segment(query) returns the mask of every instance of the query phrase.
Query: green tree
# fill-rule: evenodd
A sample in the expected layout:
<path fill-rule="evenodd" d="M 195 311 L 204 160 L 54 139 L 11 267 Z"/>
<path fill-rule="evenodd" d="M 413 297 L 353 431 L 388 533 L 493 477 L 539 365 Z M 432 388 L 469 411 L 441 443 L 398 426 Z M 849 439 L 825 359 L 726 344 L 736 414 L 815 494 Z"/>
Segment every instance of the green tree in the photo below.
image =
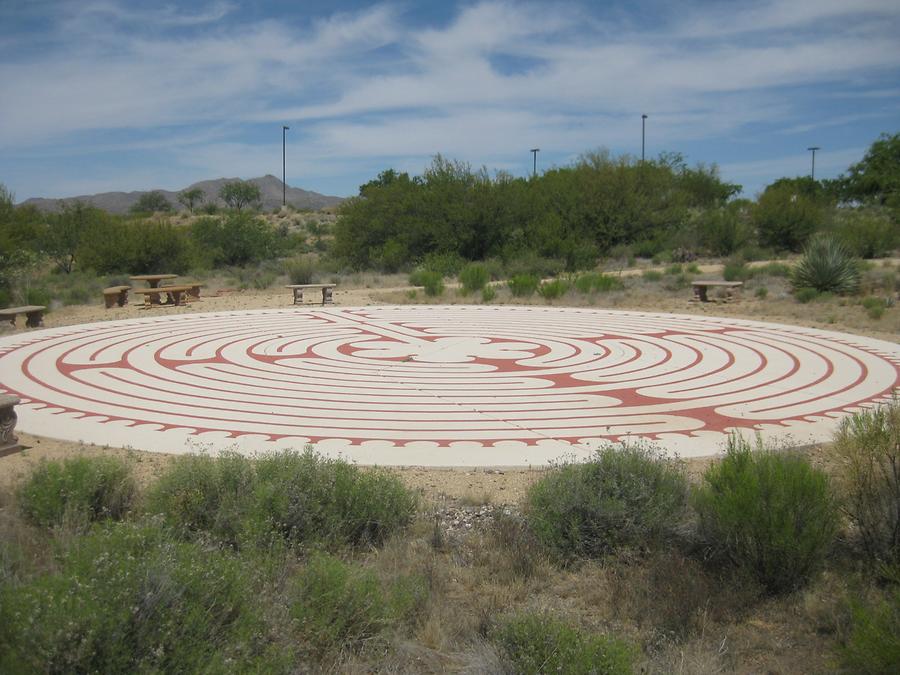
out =
<path fill-rule="evenodd" d="M 228 207 L 240 212 L 244 207 L 252 205 L 259 205 L 261 198 L 260 188 L 255 184 L 243 181 L 233 181 L 225 184 L 221 189 L 219 195 Z"/>
<path fill-rule="evenodd" d="M 757 231 L 760 245 L 781 250 L 800 251 L 813 233 L 824 224 L 825 214 L 822 203 L 807 193 L 805 185 L 783 179 L 766 188 L 760 197 L 752 213 L 752 219 Z"/>
<path fill-rule="evenodd" d="M 178 194 L 178 201 L 189 210 L 193 215 L 195 206 L 198 206 L 203 203 L 205 196 L 205 192 L 200 188 L 191 188 L 183 191 Z"/>
<path fill-rule="evenodd" d="M 891 135 L 884 133 L 870 147 L 861 161 L 849 167 L 848 174 L 842 178 L 844 190 L 843 195 L 846 200 L 874 203 L 894 209 L 900 209 L 900 132 Z"/>
<path fill-rule="evenodd" d="M 243 265 L 261 260 L 271 255 L 275 245 L 275 230 L 265 221 L 249 214 L 233 213 L 224 218 L 204 217 L 196 221 L 192 228 L 192 234 L 200 249 L 206 253 L 212 265 Z"/>
<path fill-rule="evenodd" d="M 141 214 L 158 213 L 156 212 L 167 213 L 173 211 L 173 206 L 161 192 L 157 191 L 151 191 L 141 195 L 137 202 L 130 208 L 130 213 Z"/>
<path fill-rule="evenodd" d="M 72 204 L 66 204 L 60 213 L 48 216 L 46 226 L 41 239 L 41 246 L 43 250 L 56 264 L 59 269 L 67 274 L 72 272 L 79 254 L 79 249 L 85 232 L 96 223 L 105 219 L 107 215 L 102 210 L 79 201 Z"/>

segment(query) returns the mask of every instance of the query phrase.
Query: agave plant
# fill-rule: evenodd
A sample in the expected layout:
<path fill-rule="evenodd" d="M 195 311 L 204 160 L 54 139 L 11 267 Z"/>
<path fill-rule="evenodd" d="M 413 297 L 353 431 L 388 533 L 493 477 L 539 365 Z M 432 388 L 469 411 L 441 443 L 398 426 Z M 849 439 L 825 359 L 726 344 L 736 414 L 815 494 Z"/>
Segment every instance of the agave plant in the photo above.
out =
<path fill-rule="evenodd" d="M 820 292 L 831 292 L 840 294 L 851 293 L 859 286 L 860 270 L 854 257 L 838 239 L 829 235 L 821 235 L 811 240 L 806 247 L 802 258 L 792 272 L 791 281 L 794 290 L 805 288 L 812 288 Z"/>

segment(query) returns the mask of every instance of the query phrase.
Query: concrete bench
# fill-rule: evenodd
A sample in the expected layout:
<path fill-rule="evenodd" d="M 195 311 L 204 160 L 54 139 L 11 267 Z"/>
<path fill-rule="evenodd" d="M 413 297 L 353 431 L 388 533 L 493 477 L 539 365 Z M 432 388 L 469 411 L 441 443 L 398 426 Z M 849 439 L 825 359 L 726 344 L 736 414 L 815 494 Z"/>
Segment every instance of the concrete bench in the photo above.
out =
<path fill-rule="evenodd" d="M 186 302 L 186 297 L 193 288 L 193 286 L 187 285 L 175 285 L 171 286 L 160 286 L 155 288 L 143 289 L 137 289 L 132 292 L 144 295 L 144 303 L 146 307 L 152 307 L 153 305 L 172 306 L 180 306 Z M 167 295 L 167 303 L 161 302 L 161 295 Z"/>
<path fill-rule="evenodd" d="M 181 284 L 189 287 L 187 294 L 190 298 L 195 299 L 200 299 L 201 289 L 207 285 L 197 282 L 188 281 Z"/>
<path fill-rule="evenodd" d="M 294 305 L 303 304 L 303 294 L 305 290 L 320 289 L 322 293 L 322 305 L 329 304 L 333 304 L 333 290 L 337 284 L 294 284 L 285 286 L 293 291 Z"/>
<path fill-rule="evenodd" d="M 26 316 L 26 326 L 32 328 L 43 326 L 43 314 L 46 309 L 46 306 L 22 306 L 20 307 L 15 307 L 0 309 L 0 319 L 8 319 L 12 326 L 16 326 L 16 319 L 18 315 L 23 314 Z"/>
<path fill-rule="evenodd" d="M 15 406 L 21 401 L 18 397 L 6 394 L 0 394 L 0 457 L 21 450 L 15 431 L 15 427 L 17 422 L 17 416 L 15 412 Z"/>
<path fill-rule="evenodd" d="M 722 289 L 724 292 L 723 300 L 728 301 L 732 299 L 734 292 L 738 290 L 743 286 L 743 282 L 737 281 L 703 280 L 692 281 L 692 286 L 694 294 L 693 301 L 709 302 L 708 293 L 708 289 L 712 288 L 717 289 Z"/>
<path fill-rule="evenodd" d="M 128 303 L 128 292 L 133 287 L 124 285 L 122 286 L 114 286 L 106 288 L 102 292 L 104 296 L 105 306 L 107 309 L 112 307 L 117 304 L 120 308 Z"/>

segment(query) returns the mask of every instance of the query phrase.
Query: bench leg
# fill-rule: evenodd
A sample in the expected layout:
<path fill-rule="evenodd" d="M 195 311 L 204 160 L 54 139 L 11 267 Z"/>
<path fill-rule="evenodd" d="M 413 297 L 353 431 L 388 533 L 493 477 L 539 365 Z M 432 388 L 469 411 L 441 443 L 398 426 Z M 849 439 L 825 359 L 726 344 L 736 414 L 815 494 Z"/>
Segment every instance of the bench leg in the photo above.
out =
<path fill-rule="evenodd" d="M 17 451 L 21 449 L 15 431 L 17 420 L 17 416 L 13 405 L 0 409 L 0 457 Z"/>
<path fill-rule="evenodd" d="M 35 328 L 43 326 L 42 316 L 44 311 L 39 311 L 28 312 L 26 315 L 26 326 L 31 328 Z"/>
<path fill-rule="evenodd" d="M 112 308 L 116 301 L 116 296 L 110 295 L 104 295 L 105 305 L 106 309 Z"/>
<path fill-rule="evenodd" d="M 333 289 L 329 287 L 325 287 L 323 290 L 323 306 L 326 304 L 333 304 L 333 295 L 332 293 Z"/>
<path fill-rule="evenodd" d="M 118 305 L 123 308 L 128 302 L 128 298 L 127 291 L 121 291 L 118 297 Z"/>
<path fill-rule="evenodd" d="M 695 297 L 701 302 L 708 302 L 708 298 L 707 293 L 708 290 L 706 286 L 694 286 L 695 293 Z"/>
<path fill-rule="evenodd" d="M 303 303 L 303 289 L 292 289 L 294 297 L 293 304 L 297 305 Z"/>

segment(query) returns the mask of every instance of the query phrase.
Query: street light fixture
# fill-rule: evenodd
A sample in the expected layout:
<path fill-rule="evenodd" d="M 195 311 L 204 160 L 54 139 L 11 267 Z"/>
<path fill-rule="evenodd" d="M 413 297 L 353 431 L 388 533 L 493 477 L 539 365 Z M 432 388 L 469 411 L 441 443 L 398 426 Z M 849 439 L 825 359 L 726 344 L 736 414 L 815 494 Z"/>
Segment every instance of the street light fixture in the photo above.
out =
<path fill-rule="evenodd" d="M 538 148 L 533 148 L 529 151 L 533 154 L 533 177 L 536 177 L 536 157 L 537 153 L 541 150 Z"/>
<path fill-rule="evenodd" d="M 286 204 L 286 164 L 285 160 L 286 156 L 285 149 L 285 137 L 286 131 L 291 127 L 283 125 L 283 208 Z"/>
<path fill-rule="evenodd" d="M 811 179 L 815 181 L 815 155 L 816 151 L 822 149 L 816 145 L 812 147 L 808 147 L 807 149 L 812 152 L 811 167 Z"/>
<path fill-rule="evenodd" d="M 645 126 L 646 120 L 649 116 L 646 114 L 641 114 L 642 122 L 642 142 L 641 159 L 641 163 L 644 164 L 645 154 Z"/>

